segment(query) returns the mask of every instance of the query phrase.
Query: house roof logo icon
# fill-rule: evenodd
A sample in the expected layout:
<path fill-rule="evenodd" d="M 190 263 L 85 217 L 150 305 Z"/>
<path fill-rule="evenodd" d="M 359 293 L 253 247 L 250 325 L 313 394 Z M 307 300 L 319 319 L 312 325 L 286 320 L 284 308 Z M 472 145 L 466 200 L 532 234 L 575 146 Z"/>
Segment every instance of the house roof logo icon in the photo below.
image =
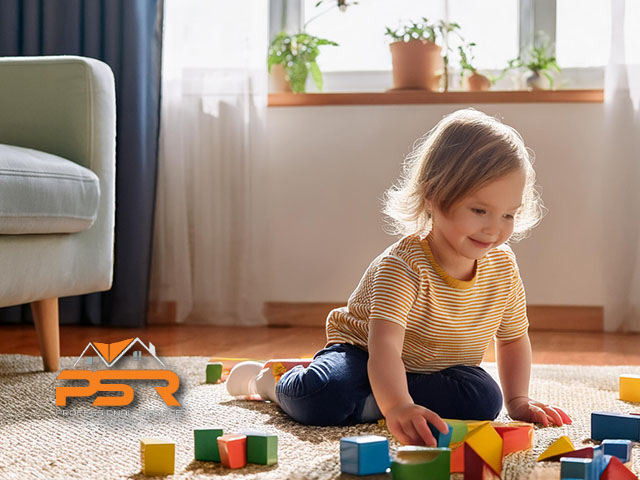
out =
<path fill-rule="evenodd" d="M 89 342 L 81 354 L 73 365 L 74 368 L 89 349 L 92 349 L 105 364 L 109 368 L 111 367 L 119 360 L 135 345 L 139 343 L 148 353 L 164 367 L 166 366 L 157 356 L 155 347 L 150 341 L 147 347 L 138 337 L 110 343 Z"/>

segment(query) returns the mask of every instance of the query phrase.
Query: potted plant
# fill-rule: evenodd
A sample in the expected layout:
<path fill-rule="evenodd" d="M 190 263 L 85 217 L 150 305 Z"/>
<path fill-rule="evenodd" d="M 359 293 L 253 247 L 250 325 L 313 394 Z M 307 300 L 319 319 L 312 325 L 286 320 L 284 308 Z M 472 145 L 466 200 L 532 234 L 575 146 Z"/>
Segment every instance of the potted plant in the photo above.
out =
<path fill-rule="evenodd" d="M 505 72 L 511 69 L 525 69 L 531 73 L 526 79 L 527 88 L 535 90 L 544 89 L 554 89 L 554 83 L 553 72 L 561 73 L 561 69 L 556 60 L 553 50 L 553 46 L 546 35 L 542 32 L 538 32 L 532 45 L 526 50 L 524 54 L 515 59 L 511 60 Z"/>
<path fill-rule="evenodd" d="M 428 19 L 423 17 L 421 22 L 411 22 L 395 30 L 386 27 L 385 35 L 391 37 L 392 41 L 390 47 L 393 69 L 393 89 L 417 89 L 435 91 L 439 90 L 440 79 L 444 66 L 441 46 L 436 44 L 436 37 L 439 26 L 429 23 Z"/>
<path fill-rule="evenodd" d="M 321 91 L 323 87 L 323 81 L 321 72 L 317 64 L 316 59 L 320 52 L 319 47 L 325 45 L 338 46 L 335 42 L 304 33 L 292 34 L 281 32 L 272 40 L 268 54 L 268 70 L 270 74 L 274 66 L 280 66 L 282 79 L 285 83 L 275 88 L 286 92 L 287 84 L 294 93 L 302 93 L 306 92 L 306 81 L 309 74 L 310 74 L 318 90 Z"/>
<path fill-rule="evenodd" d="M 477 70 L 473 65 L 474 58 L 473 49 L 476 45 L 476 44 L 472 42 L 465 45 L 458 46 L 460 58 L 461 72 L 461 86 L 463 86 L 466 78 L 468 91 L 486 91 L 490 89 L 491 85 L 491 81 L 486 76 L 479 74 Z M 465 78 L 465 72 L 470 72 L 469 76 Z"/>

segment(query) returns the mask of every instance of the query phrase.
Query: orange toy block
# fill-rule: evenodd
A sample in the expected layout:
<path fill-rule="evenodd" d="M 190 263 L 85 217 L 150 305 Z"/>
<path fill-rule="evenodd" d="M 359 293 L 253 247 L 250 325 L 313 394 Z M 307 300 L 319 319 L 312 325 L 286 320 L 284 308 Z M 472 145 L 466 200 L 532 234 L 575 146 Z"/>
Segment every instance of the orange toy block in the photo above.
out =
<path fill-rule="evenodd" d="M 487 423 L 474 429 L 464 438 L 464 442 L 475 451 L 476 454 L 481 457 L 484 462 L 493 470 L 496 475 L 500 476 L 502 468 L 503 450 L 503 440 L 491 424 Z M 465 469 L 466 467 L 466 452 L 469 451 L 465 449 Z"/>
<path fill-rule="evenodd" d="M 458 442 L 456 443 L 450 444 L 449 448 L 451 449 L 450 466 L 450 473 L 459 473 L 464 472 L 464 442 Z"/>
<path fill-rule="evenodd" d="M 626 467 L 618 458 L 614 456 L 610 459 L 609 463 L 604 471 L 600 477 L 600 480 L 637 480 L 638 478 L 635 474 Z"/>
<path fill-rule="evenodd" d="M 538 457 L 537 461 L 541 461 L 551 459 L 549 458 L 555 457 L 564 453 L 571 452 L 575 450 L 575 448 L 568 436 L 562 436 L 555 441 Z"/>
<path fill-rule="evenodd" d="M 464 480 L 488 480 L 499 479 L 500 477 L 495 474 L 491 467 L 489 467 L 481 457 L 466 443 L 464 446 Z"/>
<path fill-rule="evenodd" d="M 619 396 L 620 400 L 631 402 L 640 402 L 640 375 L 625 374 L 619 376 Z"/>
<path fill-rule="evenodd" d="M 521 423 L 515 422 L 504 426 L 494 426 L 495 430 L 503 438 L 503 455 L 532 448 L 533 444 L 534 434 L 533 425 L 528 423 Z"/>
<path fill-rule="evenodd" d="M 217 438 L 218 446 L 221 462 L 224 466 L 232 469 L 245 467 L 247 463 L 247 439 L 246 435 L 234 434 L 226 434 Z"/>

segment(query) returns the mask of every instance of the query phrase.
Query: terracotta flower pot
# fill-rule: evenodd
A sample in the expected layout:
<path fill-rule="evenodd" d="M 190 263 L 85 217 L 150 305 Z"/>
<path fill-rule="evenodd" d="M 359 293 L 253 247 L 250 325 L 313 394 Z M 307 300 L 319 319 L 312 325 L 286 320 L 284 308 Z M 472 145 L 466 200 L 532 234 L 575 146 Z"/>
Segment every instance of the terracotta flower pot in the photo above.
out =
<path fill-rule="evenodd" d="M 444 67 L 441 51 L 441 47 L 432 42 L 417 40 L 406 42 L 400 41 L 389 44 L 392 57 L 393 73 L 393 89 L 415 89 L 435 91 L 439 90 L 441 72 Z"/>
<path fill-rule="evenodd" d="M 283 64 L 275 64 L 272 65 L 269 77 L 270 85 L 270 91 L 275 92 L 292 92 L 291 87 L 289 82 L 286 76 L 286 72 Z"/>
<path fill-rule="evenodd" d="M 468 78 L 468 91 L 487 91 L 491 88 L 491 83 L 486 76 L 475 73 Z"/>

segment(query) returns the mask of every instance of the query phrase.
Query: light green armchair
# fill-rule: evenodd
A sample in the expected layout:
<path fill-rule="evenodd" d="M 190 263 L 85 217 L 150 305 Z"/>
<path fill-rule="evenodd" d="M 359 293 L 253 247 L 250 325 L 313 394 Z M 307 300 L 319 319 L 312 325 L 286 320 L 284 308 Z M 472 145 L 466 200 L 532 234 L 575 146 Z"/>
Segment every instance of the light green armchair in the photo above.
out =
<path fill-rule="evenodd" d="M 59 370 L 59 351 L 58 298 L 107 290 L 111 287 L 113 267 L 115 208 L 115 94 L 113 75 L 108 65 L 93 59 L 69 56 L 50 57 L 0 57 L 0 307 L 30 303 L 46 372 Z"/>

